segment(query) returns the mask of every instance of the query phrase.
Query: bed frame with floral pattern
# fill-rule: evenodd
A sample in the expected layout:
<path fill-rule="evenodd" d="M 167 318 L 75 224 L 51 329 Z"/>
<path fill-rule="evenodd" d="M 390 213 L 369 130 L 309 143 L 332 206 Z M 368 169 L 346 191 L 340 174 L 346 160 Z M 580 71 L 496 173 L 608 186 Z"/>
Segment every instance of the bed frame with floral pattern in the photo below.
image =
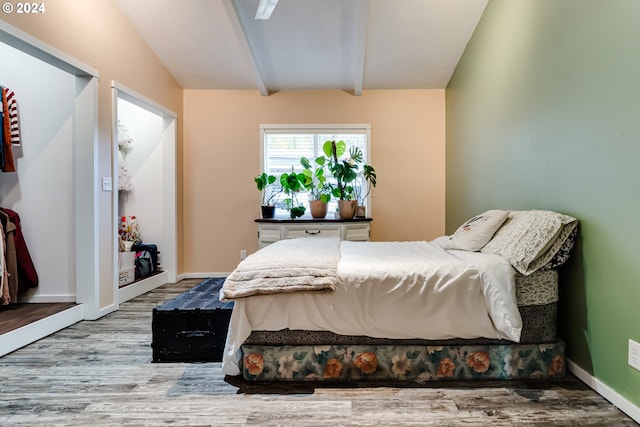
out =
<path fill-rule="evenodd" d="M 533 344 L 419 346 L 415 345 L 366 345 L 276 346 L 242 345 L 242 378 L 247 381 L 313 381 L 342 382 L 376 380 L 407 381 L 418 383 L 441 380 L 522 379 L 559 378 L 565 376 L 565 346 L 563 341 L 559 340 L 553 343 Z"/>

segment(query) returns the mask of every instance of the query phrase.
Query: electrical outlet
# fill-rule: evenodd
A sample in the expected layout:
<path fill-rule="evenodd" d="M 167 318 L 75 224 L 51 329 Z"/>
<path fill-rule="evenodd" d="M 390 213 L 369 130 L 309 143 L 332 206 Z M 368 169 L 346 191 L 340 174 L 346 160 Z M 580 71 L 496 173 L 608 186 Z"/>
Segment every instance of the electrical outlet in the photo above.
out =
<path fill-rule="evenodd" d="M 247 254 L 246 255 L 246 250 L 242 249 L 241 251 L 240 249 L 240 259 L 243 260 L 246 258 Z"/>
<path fill-rule="evenodd" d="M 630 339 L 629 340 L 629 345 L 628 364 L 634 368 L 640 371 L 640 344 Z"/>

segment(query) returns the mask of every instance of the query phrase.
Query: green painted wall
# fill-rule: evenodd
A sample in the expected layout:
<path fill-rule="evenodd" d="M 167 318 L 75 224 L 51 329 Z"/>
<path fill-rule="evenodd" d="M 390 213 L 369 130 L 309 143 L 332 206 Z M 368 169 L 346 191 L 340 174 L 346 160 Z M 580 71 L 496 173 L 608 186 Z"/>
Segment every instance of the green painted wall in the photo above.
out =
<path fill-rule="evenodd" d="M 581 229 L 575 255 L 561 272 L 560 336 L 568 342 L 568 358 L 636 405 L 640 407 L 640 373 L 627 365 L 628 338 L 640 342 L 640 159 L 640 0 L 491 0 L 446 91 L 447 114 L 446 229 L 450 233 L 467 218 L 488 208 L 521 209 L 540 208 L 563 212 L 581 219 Z"/>

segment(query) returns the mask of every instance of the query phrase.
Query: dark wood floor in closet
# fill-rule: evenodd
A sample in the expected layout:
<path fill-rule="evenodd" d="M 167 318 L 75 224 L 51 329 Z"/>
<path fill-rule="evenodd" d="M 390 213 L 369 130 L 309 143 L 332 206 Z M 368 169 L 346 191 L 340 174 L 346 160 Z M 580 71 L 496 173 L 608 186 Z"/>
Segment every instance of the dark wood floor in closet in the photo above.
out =
<path fill-rule="evenodd" d="M 0 306 L 0 335 L 13 331 L 27 325 L 63 311 L 76 305 L 76 303 L 26 303 L 22 304 L 12 304 L 4 306 Z M 129 284 L 120 286 L 120 288 L 134 284 L 138 281 Z M 161 274 L 158 272 L 152 275 Z"/>
<path fill-rule="evenodd" d="M 0 334 L 7 333 L 32 323 L 70 308 L 76 305 L 75 303 L 31 303 L 27 304 L 13 304 L 5 306 L 0 306 Z"/>

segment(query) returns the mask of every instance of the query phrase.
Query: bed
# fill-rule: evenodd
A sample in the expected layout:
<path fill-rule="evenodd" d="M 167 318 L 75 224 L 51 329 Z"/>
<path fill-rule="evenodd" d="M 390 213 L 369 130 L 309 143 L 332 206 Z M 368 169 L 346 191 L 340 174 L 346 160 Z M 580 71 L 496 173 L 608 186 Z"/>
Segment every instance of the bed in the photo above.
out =
<path fill-rule="evenodd" d="M 521 211 L 490 210 L 470 219 L 453 234 L 430 241 L 400 242 L 350 242 L 321 238 L 295 239 L 279 241 L 249 256 L 225 281 L 220 299 L 235 301 L 223 357 L 223 373 L 229 378 L 240 378 L 249 382 L 289 382 L 302 381 L 334 384 L 372 381 L 423 384 L 435 380 L 557 378 L 565 375 L 564 342 L 556 336 L 559 268 L 569 258 L 577 231 L 577 219 L 556 212 L 539 210 Z"/>

